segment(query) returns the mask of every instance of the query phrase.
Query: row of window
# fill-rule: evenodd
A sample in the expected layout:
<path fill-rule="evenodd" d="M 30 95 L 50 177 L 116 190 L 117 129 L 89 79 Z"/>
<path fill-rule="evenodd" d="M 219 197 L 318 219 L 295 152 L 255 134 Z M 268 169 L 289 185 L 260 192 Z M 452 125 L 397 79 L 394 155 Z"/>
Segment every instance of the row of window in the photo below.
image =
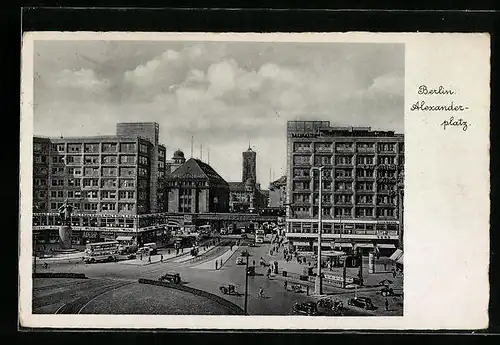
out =
<path fill-rule="evenodd" d="M 329 156 L 314 156 L 314 165 L 331 165 L 333 161 L 335 165 L 354 165 L 353 160 L 359 165 L 375 165 L 375 156 L 362 155 L 358 155 L 355 157 L 351 155 L 336 155 L 335 157 Z M 404 156 L 394 157 L 396 156 L 384 156 L 378 155 L 376 161 L 378 165 L 384 164 L 391 165 L 399 164 L 400 165 L 404 165 Z M 293 159 L 293 164 L 311 164 L 312 155 L 296 155 Z"/>
<path fill-rule="evenodd" d="M 330 223 L 323 223 L 322 230 L 333 229 L 339 229 L 343 228 L 349 230 L 372 230 L 376 231 L 381 234 L 385 234 L 389 231 L 397 231 L 399 227 L 398 224 L 373 224 L 357 223 L 353 224 L 345 223 L 340 224 L 338 223 L 334 224 Z M 300 232 L 300 230 L 307 231 L 312 231 L 317 232 L 317 224 L 305 223 L 306 224 L 296 223 L 291 223 L 289 230 L 292 232 Z"/>
<path fill-rule="evenodd" d="M 352 208 L 327 207 L 322 207 L 323 211 L 322 216 L 346 217 L 353 217 L 353 213 Z M 300 216 L 307 217 L 312 216 L 314 217 L 318 215 L 318 208 L 316 207 L 313 208 L 309 207 L 293 207 L 292 210 L 293 214 L 300 217 Z M 386 208 L 380 207 L 376 209 L 376 217 L 397 217 L 397 208 Z M 357 207 L 354 213 L 354 217 L 374 217 L 374 207 Z"/>
<path fill-rule="evenodd" d="M 362 181 L 360 182 L 356 182 L 354 185 L 356 191 L 376 191 L 380 192 L 393 191 L 397 191 L 397 184 L 388 182 L 378 182 L 376 190 L 374 182 L 366 182 Z M 338 181 L 334 183 L 327 181 L 322 183 L 323 190 L 331 190 L 333 185 L 333 191 L 353 191 L 353 182 Z M 293 190 L 297 191 L 304 190 L 309 190 L 313 189 L 315 191 L 319 189 L 319 182 L 315 181 L 311 189 L 311 182 L 307 181 L 302 182 L 302 181 L 297 182 L 295 180 L 293 183 Z"/>
<path fill-rule="evenodd" d="M 84 143 L 83 145 L 80 143 L 59 143 L 57 144 L 52 144 L 51 148 L 53 152 L 57 152 L 64 153 L 62 152 L 73 153 L 79 153 L 83 152 L 87 153 L 108 152 L 116 152 L 119 148 L 121 152 L 136 152 L 137 148 L 136 143 Z M 147 152 L 147 146 L 143 145 L 146 146 L 145 151 L 140 152 Z M 33 148 L 37 151 L 38 146 Z"/>
<path fill-rule="evenodd" d="M 371 142 L 370 143 L 364 142 L 355 144 L 355 143 L 338 142 L 336 143 L 328 142 L 330 143 L 319 142 L 321 143 L 314 143 L 314 149 L 319 152 L 324 151 L 331 152 L 334 147 L 336 151 L 353 151 L 356 145 L 357 151 L 374 151 L 376 146 L 379 153 L 380 152 L 396 152 L 396 148 L 399 152 L 404 152 L 404 143 L 399 143 L 399 145 L 395 143 L 378 143 L 375 147 L 375 143 Z M 294 152 L 311 151 L 313 143 L 309 142 L 295 142 L 293 148 Z"/>
<path fill-rule="evenodd" d="M 103 178 L 82 178 L 84 179 L 76 178 L 70 178 L 66 179 L 60 178 L 58 179 L 51 179 L 51 186 L 56 187 L 68 186 L 69 187 L 81 187 L 83 184 L 83 187 L 104 187 L 113 188 L 119 186 L 119 188 L 135 188 L 136 184 L 134 179 L 125 179 L 121 178 L 117 180 L 112 178 L 113 179 Z M 47 186 L 47 179 L 34 178 L 34 186 Z M 148 187 L 148 181 L 144 179 L 140 179 L 138 182 L 138 187 L 143 189 Z"/>
<path fill-rule="evenodd" d="M 396 204 L 397 197 L 393 196 L 383 195 L 378 195 L 376 199 L 375 199 L 373 195 L 357 195 L 355 199 L 357 204 L 373 204 L 374 200 L 376 200 L 377 204 Z M 337 204 L 338 203 L 353 204 L 353 197 L 350 195 L 322 195 L 322 202 L 327 203 L 333 202 Z M 311 198 L 310 194 L 298 194 L 293 197 L 293 203 L 311 203 Z M 318 204 L 319 197 L 315 194 L 314 204 Z"/>
<path fill-rule="evenodd" d="M 136 206 L 132 203 L 112 203 L 102 202 L 100 203 L 67 203 L 73 206 L 74 210 L 93 211 L 134 211 Z M 58 202 L 50 202 L 50 210 L 58 210 L 64 203 Z"/>
<path fill-rule="evenodd" d="M 97 199 L 99 194 L 101 199 L 116 199 L 117 195 L 120 200 L 125 199 L 135 199 L 135 191 L 116 191 L 74 191 L 54 190 L 50 191 L 50 198 L 80 198 Z M 49 195 L 48 191 L 44 190 L 37 191 L 37 196 L 40 198 L 45 198 Z M 139 192 L 140 199 L 143 200 L 147 197 L 145 192 Z"/>
<path fill-rule="evenodd" d="M 115 165 L 118 161 L 121 164 L 126 164 L 128 165 L 136 163 L 136 155 L 101 155 L 103 156 L 95 155 L 73 156 L 70 155 L 66 156 L 59 155 L 61 156 L 52 156 L 51 162 L 54 164 L 82 164 L 82 163 L 87 165 L 92 164 L 99 164 L 99 160 L 103 164 L 110 164 Z M 46 156 L 38 155 L 34 157 L 34 163 L 46 163 Z M 148 158 L 144 156 L 139 156 L 139 160 L 141 164 L 148 165 Z"/>
<path fill-rule="evenodd" d="M 351 178 L 353 175 L 353 169 L 340 168 L 332 169 L 326 169 L 326 168 L 322 170 L 322 176 L 325 178 L 333 178 L 331 177 L 340 178 Z M 370 169 L 358 168 L 354 170 L 355 174 L 358 178 L 368 177 L 375 178 L 375 169 Z M 293 168 L 293 177 L 311 177 L 311 170 L 306 168 Z M 395 178 L 397 174 L 395 170 L 377 170 L 376 177 Z"/>

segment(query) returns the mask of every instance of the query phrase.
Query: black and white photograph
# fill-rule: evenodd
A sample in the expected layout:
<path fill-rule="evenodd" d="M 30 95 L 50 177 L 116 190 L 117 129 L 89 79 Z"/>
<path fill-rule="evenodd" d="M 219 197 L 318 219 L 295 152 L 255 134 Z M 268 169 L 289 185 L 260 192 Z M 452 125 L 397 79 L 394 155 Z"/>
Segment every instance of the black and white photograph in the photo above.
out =
<path fill-rule="evenodd" d="M 35 40 L 33 50 L 32 295 L 32 314 L 324 316 L 343 317 L 403 316 L 404 180 L 405 153 L 404 118 L 405 43 L 394 43 L 144 40 L 95 40 Z"/>

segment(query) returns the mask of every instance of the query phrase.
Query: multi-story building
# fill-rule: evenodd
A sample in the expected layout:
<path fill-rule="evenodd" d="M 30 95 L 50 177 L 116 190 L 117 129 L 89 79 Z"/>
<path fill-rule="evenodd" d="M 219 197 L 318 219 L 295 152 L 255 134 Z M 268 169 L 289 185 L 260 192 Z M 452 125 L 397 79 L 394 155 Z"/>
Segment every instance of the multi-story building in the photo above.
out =
<path fill-rule="evenodd" d="M 397 211 L 402 204 L 398 197 L 398 177 L 403 176 L 404 164 L 404 136 L 390 131 L 373 131 L 368 127 L 331 127 L 329 121 L 289 121 L 287 125 L 287 205 L 287 226 L 286 235 L 294 249 L 300 251 L 310 251 L 317 250 L 319 187 L 318 171 L 311 171 L 312 167 L 322 167 L 322 248 L 350 250 L 360 248 L 364 251 L 375 250 L 393 250 L 398 242 L 400 213 Z"/>
<path fill-rule="evenodd" d="M 277 180 L 270 183 L 269 190 L 269 205 L 267 206 L 273 207 L 284 208 L 285 204 L 286 196 L 287 176 L 282 176 Z"/>
<path fill-rule="evenodd" d="M 229 204 L 229 185 L 212 167 L 198 159 L 191 158 L 171 173 L 166 176 L 165 181 L 165 189 L 167 198 L 168 212 L 173 213 L 210 213 L 215 212 L 219 213 L 228 212 Z"/>
<path fill-rule="evenodd" d="M 165 209 L 164 198 L 158 191 L 158 179 L 165 175 L 165 147 L 157 143 L 158 125 L 153 123 L 144 124 L 117 124 L 117 135 L 111 136 L 64 138 L 48 138 L 34 137 L 33 174 L 33 228 L 36 239 L 43 243 L 57 242 L 58 238 L 58 227 L 61 223 L 57 209 L 65 202 L 73 206 L 72 226 L 73 230 L 73 242 L 81 243 L 90 240 L 113 238 L 119 235 L 132 237 L 139 242 L 150 237 L 161 236 L 163 228 L 154 214 Z"/>

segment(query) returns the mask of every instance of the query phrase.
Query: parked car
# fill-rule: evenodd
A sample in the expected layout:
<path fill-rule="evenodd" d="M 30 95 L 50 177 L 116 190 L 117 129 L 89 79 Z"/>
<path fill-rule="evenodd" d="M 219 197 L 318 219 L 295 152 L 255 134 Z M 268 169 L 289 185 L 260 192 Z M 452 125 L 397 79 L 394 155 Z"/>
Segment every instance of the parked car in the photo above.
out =
<path fill-rule="evenodd" d="M 238 257 L 236 260 L 236 264 L 239 265 L 245 265 L 245 258 L 243 257 Z"/>
<path fill-rule="evenodd" d="M 293 311 L 296 313 L 308 315 L 316 315 L 317 313 L 317 307 L 316 303 L 312 302 L 296 302 L 293 307 Z"/>
<path fill-rule="evenodd" d="M 373 309 L 374 307 L 370 298 L 364 297 L 356 297 L 348 300 L 348 305 L 353 306 L 354 306 L 369 310 L 369 309 Z"/>

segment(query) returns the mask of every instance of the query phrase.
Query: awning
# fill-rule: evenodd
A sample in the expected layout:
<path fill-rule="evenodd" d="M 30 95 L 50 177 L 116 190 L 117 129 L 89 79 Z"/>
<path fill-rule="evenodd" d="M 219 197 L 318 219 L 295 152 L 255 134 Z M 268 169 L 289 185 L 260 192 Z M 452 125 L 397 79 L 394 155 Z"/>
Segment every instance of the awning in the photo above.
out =
<path fill-rule="evenodd" d="M 130 241 L 134 238 L 131 236 L 119 236 L 115 239 L 118 241 Z"/>
<path fill-rule="evenodd" d="M 301 242 L 297 241 L 296 243 L 296 241 L 292 241 L 292 244 L 298 246 L 310 246 L 310 243 L 308 242 Z"/>
<path fill-rule="evenodd" d="M 334 246 L 335 247 L 347 248 L 351 248 L 353 247 L 352 243 L 335 243 Z"/>
<path fill-rule="evenodd" d="M 390 249 L 394 249 L 396 248 L 394 244 L 388 244 L 382 243 L 384 244 L 378 244 L 377 247 L 381 248 Z"/>
<path fill-rule="evenodd" d="M 401 255 L 396 261 L 396 263 L 403 265 L 403 256 L 405 255 Z"/>
<path fill-rule="evenodd" d="M 375 246 L 371 243 L 357 243 L 356 246 L 358 248 L 372 248 Z"/>
<path fill-rule="evenodd" d="M 399 249 L 395 249 L 397 250 L 391 255 L 390 259 L 391 261 L 395 261 L 400 257 L 403 255 L 403 251 Z"/>

